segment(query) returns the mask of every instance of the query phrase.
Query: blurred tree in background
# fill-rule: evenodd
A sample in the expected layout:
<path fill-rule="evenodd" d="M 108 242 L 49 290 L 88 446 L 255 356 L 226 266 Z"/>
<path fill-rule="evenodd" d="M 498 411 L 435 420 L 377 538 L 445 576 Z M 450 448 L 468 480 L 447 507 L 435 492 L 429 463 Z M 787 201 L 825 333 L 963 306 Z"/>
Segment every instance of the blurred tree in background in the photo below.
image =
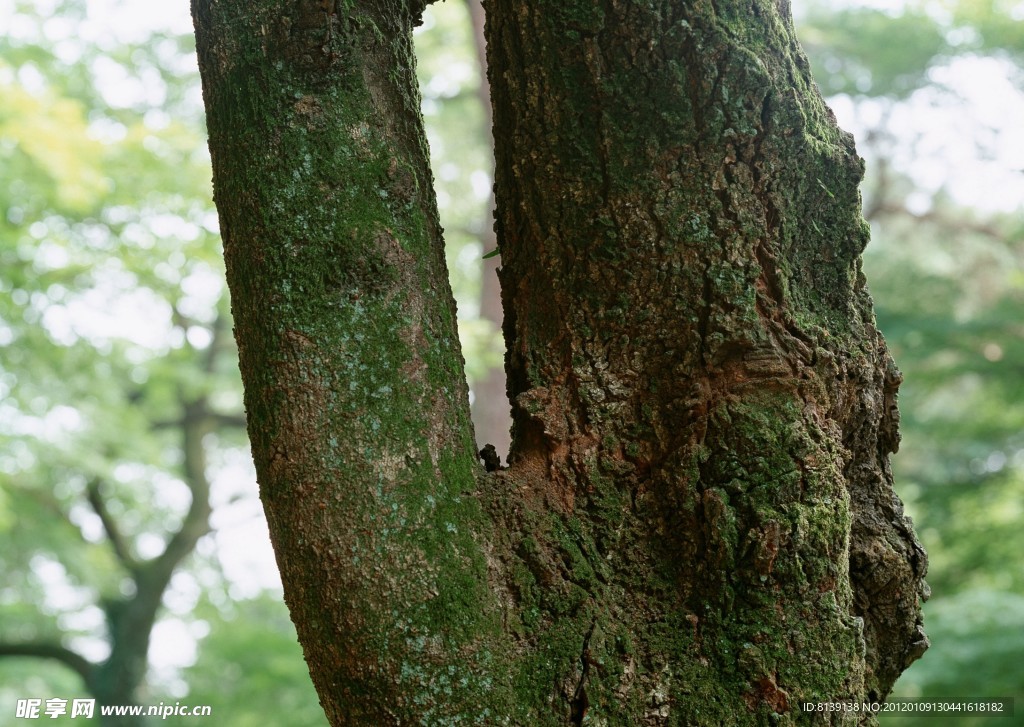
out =
<path fill-rule="evenodd" d="M 240 539 L 267 536 L 249 523 L 259 510 L 247 455 L 237 365 L 227 308 L 191 28 L 160 29 L 145 4 L 114 4 L 128 14 L 107 26 L 89 20 L 104 4 L 66 1 L 0 4 L 0 283 L 0 566 L 0 701 L 4 722 L 13 717 L 17 698 L 94 697 L 104 704 L 172 702 L 199 688 L 183 674 L 219 673 L 203 699 L 237 696 L 233 724 L 262 721 L 261 706 L 312 705 L 287 717 L 297 724 L 323 724 L 283 606 L 269 613 L 259 577 L 226 578 L 227 557 L 251 547 Z M 232 672 L 243 685 L 229 692 Z M 279 691 L 265 689 L 271 673 Z M 109 724 L 139 724 L 126 718 Z"/>
<path fill-rule="evenodd" d="M 929 554 L 933 599 L 925 606 L 925 623 L 933 648 L 900 679 L 894 696 L 945 699 L 956 697 L 1024 697 L 1024 528 L 1024 185 L 1024 66 L 1024 5 L 998 0 L 963 0 L 837 6 L 823 2 L 806 3 L 798 23 L 819 84 L 845 127 L 854 132 L 868 169 L 863 189 L 865 212 L 874 232 L 864 257 L 880 326 L 906 378 L 901 393 L 903 445 L 893 461 L 898 489 Z M 948 717 L 948 724 L 986 724 L 984 719 L 961 714 Z M 897 720 L 900 725 L 943 723 L 932 717 Z"/>
<path fill-rule="evenodd" d="M 144 592 L 158 591 L 151 632 L 124 634 L 121 641 L 150 640 L 148 672 L 132 699 L 213 705 L 218 724 L 325 724 L 273 576 L 241 420 L 241 395 L 226 301 L 188 9 L 177 7 L 178 26 L 163 22 L 164 9 L 126 0 L 0 1 L 0 342 L 0 649 L 37 657 L 0 658 L 0 715 L 11 715 L 19 697 L 85 697 L 80 658 L 101 666 L 112 656 L 117 619 Z M 1019 2 L 976 0 L 839 4 L 805 1 L 794 9 L 819 84 L 868 161 L 863 201 L 874 233 L 864 259 L 881 327 L 905 376 L 901 399 L 904 441 L 895 463 L 898 487 L 932 559 L 926 624 L 934 646 L 896 685 L 899 697 L 1024 697 L 1024 375 L 1024 138 L 1024 9 Z M 480 279 L 481 259 L 489 250 L 491 167 L 477 56 L 465 3 L 433 4 L 418 35 L 423 102 L 469 374 L 475 384 L 501 363 L 501 340 Z M 119 24 L 90 24 L 86 10 L 118 8 Z"/>

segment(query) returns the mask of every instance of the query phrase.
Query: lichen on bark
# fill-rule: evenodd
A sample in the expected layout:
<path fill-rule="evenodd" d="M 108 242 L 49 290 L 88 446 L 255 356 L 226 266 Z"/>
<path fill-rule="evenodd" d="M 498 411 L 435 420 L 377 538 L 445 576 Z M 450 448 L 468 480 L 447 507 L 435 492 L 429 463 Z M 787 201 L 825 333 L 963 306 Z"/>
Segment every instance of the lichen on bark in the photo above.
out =
<path fill-rule="evenodd" d="M 332 724 L 714 725 L 811 722 L 800 702 L 881 699 L 925 643 L 918 619 L 926 560 L 895 497 L 887 457 L 897 444 L 895 398 L 899 376 L 875 327 L 858 256 L 868 240 L 857 191 L 863 164 L 815 90 L 784 2 L 490 1 L 487 30 L 496 140 L 497 227 L 514 434 L 509 468 L 485 473 L 477 465 L 413 72 L 410 31 L 422 7 L 416 3 L 194 1 L 214 168 L 254 457 L 289 603 L 321 698 Z"/>
<path fill-rule="evenodd" d="M 221 221 L 254 461 L 288 602 L 323 706 L 333 724 L 482 723 L 505 711 L 503 681 L 491 668 L 500 655 L 496 601 L 486 588 L 485 536 L 488 527 L 474 494 L 476 468 L 466 389 L 420 114 L 410 31 L 422 7 L 392 2 L 197 2 L 193 4 L 214 168 L 215 195 Z"/>
<path fill-rule="evenodd" d="M 555 599 L 525 637 L 531 653 L 558 648 L 568 630 L 579 644 L 595 623 L 603 633 L 631 634 L 628 654 L 608 640 L 587 645 L 600 670 L 588 672 L 591 718 L 616 723 L 717 724 L 724 714 L 799 719 L 800 700 L 882 698 L 923 644 L 920 617 L 925 559 L 892 491 L 887 456 L 893 450 L 895 370 L 875 325 L 858 258 L 868 238 L 857 189 L 863 170 L 850 136 L 840 130 L 815 89 L 786 10 L 770 2 L 667 3 L 518 3 L 496 0 L 489 5 L 489 46 L 498 164 L 496 186 L 514 438 L 507 479 L 526 504 L 558 520 L 509 557 L 503 578 L 517 584 L 525 571 L 580 601 L 567 615 Z M 562 674 L 578 672 L 567 645 Z"/>

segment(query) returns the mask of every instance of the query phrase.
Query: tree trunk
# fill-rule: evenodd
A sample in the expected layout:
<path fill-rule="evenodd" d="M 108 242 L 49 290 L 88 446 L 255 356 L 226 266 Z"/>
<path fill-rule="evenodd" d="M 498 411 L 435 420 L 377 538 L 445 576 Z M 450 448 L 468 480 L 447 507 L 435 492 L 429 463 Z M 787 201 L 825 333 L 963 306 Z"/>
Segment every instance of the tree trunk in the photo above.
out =
<path fill-rule="evenodd" d="M 504 367 L 497 365 L 489 368 L 486 372 L 472 387 L 475 397 L 472 404 L 471 412 L 479 447 L 491 443 L 502 458 L 507 456 L 510 446 L 510 416 Z M 491 98 L 486 78 L 486 49 L 484 33 L 485 15 L 480 0 L 466 0 L 473 31 L 472 36 L 482 78 L 478 94 L 485 111 L 488 141 L 493 149 L 490 131 L 493 123 Z M 496 330 L 501 330 L 503 315 L 497 272 L 500 262 L 500 256 L 481 259 L 480 317 L 495 324 Z M 491 225 L 494 211 L 494 196 L 493 189 L 485 210 L 487 234 L 481 235 L 482 249 L 489 253 L 497 248 L 497 238 Z M 493 175 L 493 167 L 488 171 Z"/>
<path fill-rule="evenodd" d="M 496 125 L 498 218 L 514 427 L 512 465 L 579 530 L 578 546 L 603 573 L 589 584 L 565 572 L 616 625 L 597 660 L 605 671 L 592 690 L 611 705 L 629 680 L 645 682 L 635 693 L 666 695 L 657 708 L 678 723 L 714 723 L 710 705 L 726 705 L 729 714 L 787 712 L 807 700 L 881 698 L 924 644 L 918 616 L 926 560 L 892 491 L 887 455 L 897 447 L 895 393 L 900 378 L 874 325 L 859 259 L 869 234 L 858 205 L 862 163 L 815 89 L 787 13 L 771 2 L 562 4 L 542 9 L 507 0 L 492 0 L 488 36 Z M 632 653 L 616 652 L 628 638 Z"/>
<path fill-rule="evenodd" d="M 257 2 L 193 2 L 214 169 L 253 451 L 288 603 L 331 724 L 694 725 L 857 722 L 856 715 L 801 713 L 801 702 L 880 699 L 927 643 L 919 626 L 925 558 L 892 490 L 887 456 L 897 445 L 895 397 L 899 376 L 876 329 L 858 260 L 869 234 L 859 211 L 860 160 L 813 86 L 784 2 L 652 3 L 490 0 L 487 33 L 495 119 L 497 215 L 513 427 L 511 468 L 484 474 L 473 464 L 473 440 L 417 105 L 410 36 L 420 8 L 399 2 Z"/>
<path fill-rule="evenodd" d="M 487 713 L 488 702 L 502 699 L 502 690 L 490 689 L 500 626 L 497 598 L 487 590 L 487 522 L 475 494 L 476 458 L 463 368 L 419 109 L 411 31 L 421 9 L 404 2 L 194 1 L 193 6 L 214 170 L 215 199 L 219 210 L 253 456 L 288 603 L 322 704 L 332 724 L 442 724 L 458 715 Z"/>

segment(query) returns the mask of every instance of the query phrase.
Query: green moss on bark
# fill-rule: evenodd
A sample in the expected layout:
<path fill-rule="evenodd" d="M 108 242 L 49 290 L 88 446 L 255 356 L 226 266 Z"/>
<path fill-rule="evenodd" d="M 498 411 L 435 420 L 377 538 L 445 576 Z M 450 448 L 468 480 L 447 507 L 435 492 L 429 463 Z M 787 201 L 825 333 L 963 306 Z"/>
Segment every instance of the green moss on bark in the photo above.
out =
<path fill-rule="evenodd" d="M 769 1 L 634 4 L 492 0 L 488 30 L 497 134 L 498 228 L 515 433 L 510 469 L 483 476 L 475 467 L 451 298 L 443 284 L 444 263 L 418 111 L 409 34 L 419 3 L 265 3 L 195 2 L 215 172 L 254 454 L 289 600 L 325 709 L 334 724 L 582 724 L 610 724 L 692 725 L 804 723 L 798 702 L 882 697 L 922 644 L 918 618 L 925 559 L 892 495 L 886 454 L 894 448 L 896 373 L 874 326 L 857 258 L 867 239 L 856 192 L 863 166 L 814 89 L 788 17 Z"/>
<path fill-rule="evenodd" d="M 916 637 L 923 569 L 913 536 L 892 502 L 887 462 L 874 433 L 889 429 L 882 379 L 889 365 L 871 315 L 857 259 L 867 239 L 857 192 L 863 164 L 815 90 L 788 18 L 772 2 L 651 3 L 624 11 L 614 3 L 536 7 L 494 0 L 488 23 L 496 124 L 498 216 L 514 430 L 510 473 L 530 499 L 558 504 L 568 529 L 545 525 L 540 553 L 580 553 L 566 559 L 558 581 L 577 583 L 590 595 L 569 632 L 578 639 L 591 618 L 607 633 L 633 633 L 629 653 L 606 650 L 588 688 L 594 723 L 714 724 L 800 721 L 797 700 L 811 694 L 854 699 L 887 690 L 876 669 Z M 888 531 L 906 596 L 896 596 L 902 616 L 883 625 L 864 606 L 870 600 L 849 563 L 879 562 L 860 535 Z M 538 577 L 530 599 L 566 619 L 562 605 L 533 594 L 551 586 Z"/>
<path fill-rule="evenodd" d="M 215 172 L 215 195 L 220 213 L 254 459 L 289 604 L 322 702 L 333 724 L 494 724 L 507 713 L 509 679 L 494 667 L 502 658 L 498 604 L 487 588 L 486 543 L 490 526 L 474 494 L 476 470 L 465 385 L 418 105 L 410 32 L 418 9 L 389 3 L 321 3 L 303 0 L 282 9 L 279 3 L 197 2 L 194 7 Z"/>

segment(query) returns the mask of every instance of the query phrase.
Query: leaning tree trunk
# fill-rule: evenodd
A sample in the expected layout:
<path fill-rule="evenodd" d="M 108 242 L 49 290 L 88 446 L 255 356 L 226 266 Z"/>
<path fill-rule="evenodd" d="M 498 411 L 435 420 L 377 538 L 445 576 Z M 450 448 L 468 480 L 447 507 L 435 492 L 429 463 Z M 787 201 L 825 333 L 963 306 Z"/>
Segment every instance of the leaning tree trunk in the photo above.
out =
<path fill-rule="evenodd" d="M 495 113 L 497 212 L 514 434 L 508 470 L 474 471 L 472 434 L 417 102 L 410 38 L 417 2 L 193 0 L 199 52 L 253 453 L 288 601 L 324 708 L 333 724 L 695 725 L 844 722 L 843 714 L 804 715 L 801 702 L 881 698 L 926 643 L 918 619 L 926 560 L 892 491 L 887 455 L 896 448 L 896 371 L 875 328 L 858 258 L 868 236 L 858 208 L 862 163 L 814 89 L 783 2 L 490 1 L 487 34 Z"/>
<path fill-rule="evenodd" d="M 333 724 L 442 724 L 458 715 L 502 712 L 503 693 L 490 669 L 501 660 L 497 600 L 487 589 L 484 512 L 474 495 L 477 466 L 464 375 L 419 107 L 411 31 L 419 11 L 403 2 L 194 0 L 193 7 L 221 226 L 253 457 L 287 601 L 324 709 Z"/>

